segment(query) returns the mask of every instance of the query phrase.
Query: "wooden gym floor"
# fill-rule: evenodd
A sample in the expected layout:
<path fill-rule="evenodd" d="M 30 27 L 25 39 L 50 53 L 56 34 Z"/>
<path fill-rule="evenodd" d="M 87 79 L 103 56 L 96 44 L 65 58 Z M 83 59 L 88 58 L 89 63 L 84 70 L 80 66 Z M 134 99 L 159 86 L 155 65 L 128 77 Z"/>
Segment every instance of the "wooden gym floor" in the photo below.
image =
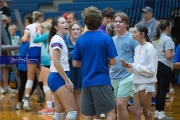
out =
<path fill-rule="evenodd" d="M 30 100 L 30 101 L 32 105 L 30 113 L 23 110 L 16 110 L 17 98 L 17 94 L 15 93 L 8 93 L 6 94 L 0 94 L 0 120 L 52 120 L 52 115 L 38 115 L 38 110 L 42 109 L 45 104 L 44 102 L 42 107 L 40 104 L 36 102 L 37 98 L 37 94 L 33 94 Z M 180 87 L 176 84 L 173 85 L 173 86 L 175 90 L 175 94 L 170 96 L 171 97 L 170 101 L 166 102 L 166 104 L 165 111 L 167 115 L 174 118 L 174 120 L 180 120 Z M 130 120 L 133 120 L 133 116 L 131 110 L 129 110 Z M 152 105 L 152 116 L 153 114 L 154 108 Z M 144 119 L 143 115 L 141 118 L 143 118 L 140 120 L 144 120 Z M 81 120 L 83 120 L 83 117 L 81 117 Z M 128 108 L 131 109 L 131 107 Z"/>

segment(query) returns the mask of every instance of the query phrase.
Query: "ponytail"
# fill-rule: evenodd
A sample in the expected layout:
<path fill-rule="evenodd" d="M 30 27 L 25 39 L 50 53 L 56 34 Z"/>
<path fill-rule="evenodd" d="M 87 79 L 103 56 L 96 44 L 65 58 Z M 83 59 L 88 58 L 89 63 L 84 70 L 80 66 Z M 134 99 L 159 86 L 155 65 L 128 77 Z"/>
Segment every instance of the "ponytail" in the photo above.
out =
<path fill-rule="evenodd" d="M 156 35 L 154 36 L 154 40 L 158 40 L 160 38 L 161 30 L 159 24 L 156 29 Z"/>
<path fill-rule="evenodd" d="M 151 43 L 151 41 L 148 35 L 145 36 L 146 41 Z"/>
<path fill-rule="evenodd" d="M 49 32 L 48 39 L 48 43 L 50 46 L 51 39 L 56 33 L 56 28 L 55 30 L 54 26 L 51 26 L 51 28 Z"/>

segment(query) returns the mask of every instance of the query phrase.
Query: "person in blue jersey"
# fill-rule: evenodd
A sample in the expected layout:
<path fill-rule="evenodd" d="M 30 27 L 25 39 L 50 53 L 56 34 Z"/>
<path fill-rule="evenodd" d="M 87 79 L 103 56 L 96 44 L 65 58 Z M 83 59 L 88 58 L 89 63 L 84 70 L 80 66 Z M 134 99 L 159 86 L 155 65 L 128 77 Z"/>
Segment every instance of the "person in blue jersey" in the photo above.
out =
<path fill-rule="evenodd" d="M 38 12 L 39 11 L 34 11 L 33 14 L 32 13 L 34 23 L 30 24 L 31 25 L 26 26 L 24 33 L 21 39 L 22 42 L 27 42 L 25 41 L 29 40 L 29 36 L 30 38 L 30 43 L 29 48 L 28 59 L 32 59 L 33 56 L 33 60 L 34 59 L 40 60 L 41 47 L 41 43 L 33 43 L 33 41 L 34 37 L 38 30 L 40 24 L 43 20 L 43 16 L 42 13 Z M 24 110 L 30 111 L 28 110 L 30 110 L 29 101 L 30 91 L 31 93 L 33 83 L 34 81 L 35 72 L 36 72 L 37 63 L 32 63 L 27 65 L 28 67 L 28 76 L 26 85 L 25 98 L 24 104 L 23 106 Z"/>
<path fill-rule="evenodd" d="M 173 68 L 176 69 L 180 69 L 180 44 L 179 44 L 176 49 L 173 61 Z M 178 79 L 178 83 L 180 86 L 180 74 L 179 72 Z"/>
<path fill-rule="evenodd" d="M 41 22 L 40 29 L 35 36 L 33 42 L 36 43 L 42 43 L 41 50 L 41 60 L 40 58 L 41 68 L 39 80 L 42 80 L 43 82 L 43 88 L 45 95 L 46 100 L 46 104 L 45 108 L 42 108 L 44 109 L 38 111 L 39 114 L 46 114 L 51 115 L 49 114 L 54 114 L 53 110 L 52 93 L 47 83 L 47 80 L 50 72 L 49 67 L 50 69 L 50 56 L 48 52 L 48 43 L 47 38 L 48 40 L 49 31 L 51 27 L 51 23 L 46 21 L 42 23 Z"/>
<path fill-rule="evenodd" d="M 65 18 L 61 17 L 57 17 L 52 20 L 52 25 L 49 34 L 48 39 L 50 58 L 51 58 L 50 65 L 50 74 L 48 78 L 48 84 L 49 88 L 53 91 L 54 95 L 55 111 L 55 113 L 53 117 L 54 120 L 62 120 L 65 116 L 65 120 L 76 120 L 76 116 L 77 112 L 74 97 L 73 95 L 74 87 L 70 79 L 69 78 L 69 72 L 70 70 L 68 60 L 68 50 L 66 46 L 64 39 L 63 41 L 64 36 L 68 31 L 68 24 Z M 65 113 L 66 111 L 66 115 Z"/>
<path fill-rule="evenodd" d="M 77 22 L 71 22 L 69 25 L 69 37 L 67 41 L 66 42 L 67 47 L 69 52 L 69 59 L 68 59 L 70 67 L 70 79 L 72 82 L 74 86 L 74 93 L 73 91 L 74 96 L 77 109 L 77 113 L 76 120 L 80 120 L 80 98 L 82 85 L 81 68 L 73 67 L 72 62 L 72 57 L 74 52 L 74 48 L 76 44 L 76 42 L 78 38 L 81 34 L 82 33 L 82 29 L 81 25 Z"/>
<path fill-rule="evenodd" d="M 112 85 L 114 89 L 114 93 L 116 100 L 117 113 L 118 115 L 119 120 L 129 120 L 129 116 L 128 114 L 127 107 L 128 101 L 130 96 L 132 96 L 133 82 L 133 74 L 128 72 L 125 68 L 121 66 L 121 61 L 119 60 L 120 58 L 124 59 L 124 61 L 132 63 L 134 61 L 134 57 L 135 49 L 139 44 L 138 42 L 133 39 L 131 32 L 128 31 L 129 25 L 129 21 L 128 17 L 125 13 L 121 12 L 119 12 L 115 14 L 113 19 L 114 23 L 114 27 L 116 32 L 116 34 L 113 38 L 114 43 L 117 51 L 118 52 L 118 56 L 116 58 L 116 65 L 111 67 L 110 70 L 110 76 Z"/>
<path fill-rule="evenodd" d="M 20 64 L 22 63 L 18 64 L 18 71 L 20 78 L 20 85 L 18 93 L 18 102 L 16 106 L 16 109 L 20 110 L 23 109 L 24 99 L 23 99 L 25 88 L 25 87 L 27 80 L 27 65 L 26 63 Z M 20 44 L 20 57 L 23 57 L 28 56 L 29 46 L 30 42 L 24 42 Z M 31 96 L 32 94 L 36 88 L 38 81 L 36 76 L 35 74 L 34 82 L 32 88 L 32 90 L 30 94 Z"/>
<path fill-rule="evenodd" d="M 116 64 L 116 62 L 115 58 L 117 55 L 116 49 L 112 39 L 109 35 L 105 34 L 98 30 L 101 24 L 102 20 L 102 15 L 100 11 L 95 7 L 92 6 L 85 9 L 82 13 L 82 17 L 83 21 L 87 27 L 88 31 L 86 31 L 83 35 L 79 37 L 76 43 L 74 52 L 73 57 L 73 66 L 76 67 L 81 67 L 82 69 L 82 82 L 81 99 L 80 108 L 81 112 L 84 116 L 84 120 L 90 120 L 94 117 L 93 116 L 105 113 L 106 117 L 106 119 L 110 120 L 114 120 L 116 119 L 115 114 L 115 109 L 114 98 L 113 89 L 111 85 L 111 81 L 110 80 L 108 67 L 109 65 L 111 66 Z"/>

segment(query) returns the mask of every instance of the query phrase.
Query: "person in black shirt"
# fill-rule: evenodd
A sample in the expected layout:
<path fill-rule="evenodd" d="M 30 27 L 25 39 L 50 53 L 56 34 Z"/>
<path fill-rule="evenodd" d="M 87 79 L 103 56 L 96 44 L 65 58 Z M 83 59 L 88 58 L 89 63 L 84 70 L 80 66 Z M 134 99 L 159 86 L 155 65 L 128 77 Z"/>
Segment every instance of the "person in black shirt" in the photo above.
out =
<path fill-rule="evenodd" d="M 0 0 L 0 12 L 1 10 L 3 15 L 4 14 L 8 17 L 7 22 L 9 25 L 11 22 L 10 9 L 8 7 L 4 6 L 4 1 L 2 0 Z"/>

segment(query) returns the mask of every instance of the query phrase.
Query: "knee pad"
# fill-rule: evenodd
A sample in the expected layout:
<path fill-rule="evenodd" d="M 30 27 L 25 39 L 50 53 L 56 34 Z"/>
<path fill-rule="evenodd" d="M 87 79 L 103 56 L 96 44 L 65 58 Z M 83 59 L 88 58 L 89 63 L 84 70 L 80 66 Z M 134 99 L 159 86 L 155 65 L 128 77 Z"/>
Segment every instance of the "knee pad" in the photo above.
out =
<path fill-rule="evenodd" d="M 43 86 L 44 93 L 45 93 L 51 89 L 47 86 Z"/>
<path fill-rule="evenodd" d="M 72 120 L 76 120 L 76 117 L 77 111 L 70 111 L 69 113 L 68 111 L 66 117 L 71 119 Z"/>
<path fill-rule="evenodd" d="M 54 119 L 57 120 L 63 120 L 64 118 L 65 113 L 64 112 L 60 113 L 56 113 L 55 111 L 55 114 L 53 116 Z"/>
<path fill-rule="evenodd" d="M 27 82 L 25 88 L 29 88 L 32 89 L 33 83 L 33 81 L 31 80 L 27 80 Z"/>

